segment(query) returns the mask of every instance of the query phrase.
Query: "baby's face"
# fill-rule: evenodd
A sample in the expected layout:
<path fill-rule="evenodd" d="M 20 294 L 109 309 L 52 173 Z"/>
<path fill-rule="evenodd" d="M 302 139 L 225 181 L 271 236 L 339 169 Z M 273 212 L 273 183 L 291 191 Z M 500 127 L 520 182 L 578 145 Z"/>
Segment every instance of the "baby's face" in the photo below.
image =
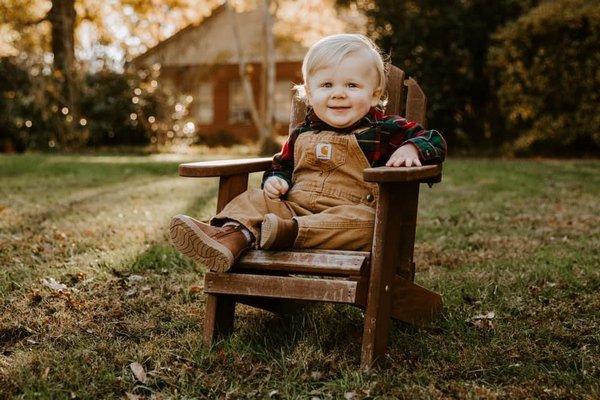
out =
<path fill-rule="evenodd" d="M 317 116 L 323 121 L 331 126 L 338 128 L 343 128 L 351 126 L 367 114 L 370 108 L 377 105 L 380 97 L 381 90 L 378 86 L 378 75 L 374 63 L 363 50 L 346 55 L 338 65 L 329 65 L 315 71 L 308 79 L 308 83 L 306 87 L 308 100 Z"/>

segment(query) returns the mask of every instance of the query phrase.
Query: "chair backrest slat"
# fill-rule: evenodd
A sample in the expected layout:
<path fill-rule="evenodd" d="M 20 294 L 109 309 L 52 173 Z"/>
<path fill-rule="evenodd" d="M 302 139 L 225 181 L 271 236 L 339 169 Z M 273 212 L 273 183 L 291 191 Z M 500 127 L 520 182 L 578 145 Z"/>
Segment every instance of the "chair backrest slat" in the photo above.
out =
<path fill-rule="evenodd" d="M 395 66 L 390 64 L 388 65 L 386 90 L 387 96 L 387 102 L 385 110 L 387 115 L 403 115 L 404 80 L 405 72 Z"/>
<path fill-rule="evenodd" d="M 404 83 L 408 88 L 406 108 L 406 112 L 405 116 L 408 120 L 417 122 L 424 127 L 427 127 L 426 114 L 426 96 L 420 87 L 414 79 L 410 78 Z"/>

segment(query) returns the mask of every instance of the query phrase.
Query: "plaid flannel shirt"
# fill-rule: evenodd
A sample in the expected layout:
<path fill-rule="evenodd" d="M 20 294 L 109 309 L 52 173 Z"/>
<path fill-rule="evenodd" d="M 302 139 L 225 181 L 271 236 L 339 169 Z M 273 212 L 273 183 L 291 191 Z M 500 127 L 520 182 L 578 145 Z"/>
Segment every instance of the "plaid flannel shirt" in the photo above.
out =
<path fill-rule="evenodd" d="M 294 146 L 297 138 L 302 132 L 312 131 L 316 133 L 323 131 L 333 131 L 343 134 L 354 134 L 371 167 L 384 166 L 394 151 L 406 143 L 413 143 L 418 150 L 420 160 L 424 164 L 438 164 L 444 161 L 446 153 L 447 145 L 441 134 L 435 130 L 424 130 L 422 126 L 415 122 L 411 122 L 400 116 L 385 116 L 382 111 L 376 108 L 372 108 L 367 115 L 350 127 L 340 129 L 332 127 L 319 119 L 311 108 L 309 107 L 305 121 L 294 129 L 284 144 L 280 153 L 276 154 L 273 159 L 272 168 L 264 173 L 262 182 L 264 183 L 269 177 L 274 176 L 284 179 L 292 187 L 292 176 L 294 168 Z"/>

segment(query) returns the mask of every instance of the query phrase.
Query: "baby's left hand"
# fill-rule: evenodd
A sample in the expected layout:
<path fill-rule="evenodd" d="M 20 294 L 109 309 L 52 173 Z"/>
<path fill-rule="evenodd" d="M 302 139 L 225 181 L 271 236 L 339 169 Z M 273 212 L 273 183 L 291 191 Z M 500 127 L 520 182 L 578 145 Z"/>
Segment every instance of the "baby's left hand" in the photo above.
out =
<path fill-rule="evenodd" d="M 386 164 L 386 166 L 395 166 L 393 167 L 404 166 L 408 167 L 415 166 L 422 166 L 419 156 L 418 151 L 415 145 L 411 143 L 407 143 L 399 148 L 392 154 L 390 158 Z"/>

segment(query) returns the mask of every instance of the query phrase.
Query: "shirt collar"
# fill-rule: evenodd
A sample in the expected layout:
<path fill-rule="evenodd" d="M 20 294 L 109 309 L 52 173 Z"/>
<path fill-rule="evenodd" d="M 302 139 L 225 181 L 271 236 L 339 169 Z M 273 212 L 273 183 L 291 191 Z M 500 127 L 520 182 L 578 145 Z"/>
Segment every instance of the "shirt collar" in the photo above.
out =
<path fill-rule="evenodd" d="M 376 107 L 371 107 L 367 114 L 351 126 L 343 128 L 339 128 L 333 127 L 323 121 L 317 116 L 312 107 L 308 106 L 305 121 L 305 126 L 311 127 L 309 129 L 323 131 L 323 130 L 339 132 L 340 133 L 349 133 L 357 129 L 371 125 L 384 118 L 384 114 L 383 111 Z"/>

